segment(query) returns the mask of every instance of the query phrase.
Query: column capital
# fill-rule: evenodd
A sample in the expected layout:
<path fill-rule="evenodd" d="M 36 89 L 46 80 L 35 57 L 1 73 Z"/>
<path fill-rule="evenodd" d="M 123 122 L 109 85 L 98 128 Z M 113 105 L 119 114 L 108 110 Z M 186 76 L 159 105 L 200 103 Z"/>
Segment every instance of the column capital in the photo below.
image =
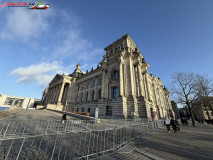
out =
<path fill-rule="evenodd" d="M 137 63 L 138 66 L 142 66 L 142 63 L 140 62 Z"/>

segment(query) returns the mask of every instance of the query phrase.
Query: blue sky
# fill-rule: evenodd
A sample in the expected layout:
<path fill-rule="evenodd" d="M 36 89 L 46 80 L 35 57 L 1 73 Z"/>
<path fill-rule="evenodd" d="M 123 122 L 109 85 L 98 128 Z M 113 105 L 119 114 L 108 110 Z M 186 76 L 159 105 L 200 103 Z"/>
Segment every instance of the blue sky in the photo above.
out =
<path fill-rule="evenodd" d="M 49 4 L 51 8 L 44 10 L 29 10 L 25 8 L 20 8 L 0 7 L 0 14 L 1 18 L 0 25 L 0 93 L 10 95 L 37 98 L 41 98 L 42 92 L 47 86 L 56 73 L 63 74 L 71 74 L 79 62 L 83 71 L 90 70 L 94 67 L 102 60 L 104 52 L 104 48 L 115 41 L 120 38 L 121 34 L 129 34 L 132 39 L 140 50 L 145 59 L 151 66 L 148 70 L 156 76 L 160 77 L 166 86 L 171 82 L 171 74 L 177 71 L 188 71 L 203 74 L 204 72 L 213 77 L 212 69 L 213 65 L 212 61 L 213 57 L 213 0 L 207 0 L 203 1 L 199 0 L 86 0 L 52 1 L 43 1 L 44 4 Z M 0 4 L 4 4 L 5 0 L 0 0 Z M 26 1 L 25 2 L 36 2 L 38 1 Z M 7 1 L 10 2 L 19 2 L 17 1 Z"/>

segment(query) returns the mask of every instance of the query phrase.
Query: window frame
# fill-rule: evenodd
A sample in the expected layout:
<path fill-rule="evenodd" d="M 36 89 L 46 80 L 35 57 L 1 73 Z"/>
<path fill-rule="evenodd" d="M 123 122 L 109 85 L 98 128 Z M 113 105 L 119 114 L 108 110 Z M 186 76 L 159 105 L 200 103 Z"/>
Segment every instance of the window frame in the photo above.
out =
<path fill-rule="evenodd" d="M 88 91 L 86 94 L 86 102 L 88 102 Z"/>
<path fill-rule="evenodd" d="M 108 116 L 112 116 L 112 106 L 107 106 L 106 109 L 106 115 Z"/>
<path fill-rule="evenodd" d="M 111 80 L 114 80 L 119 78 L 119 72 L 117 70 L 115 71 L 111 74 Z"/>
<path fill-rule="evenodd" d="M 98 96 L 99 94 L 99 99 L 101 99 L 101 88 L 98 93 L 99 93 Z"/>
<path fill-rule="evenodd" d="M 118 87 L 113 87 L 112 90 L 112 95 L 113 99 L 116 99 L 118 96 Z M 116 88 L 116 93 L 115 91 Z"/>
<path fill-rule="evenodd" d="M 94 101 L 95 91 L 92 91 L 92 101 Z"/>

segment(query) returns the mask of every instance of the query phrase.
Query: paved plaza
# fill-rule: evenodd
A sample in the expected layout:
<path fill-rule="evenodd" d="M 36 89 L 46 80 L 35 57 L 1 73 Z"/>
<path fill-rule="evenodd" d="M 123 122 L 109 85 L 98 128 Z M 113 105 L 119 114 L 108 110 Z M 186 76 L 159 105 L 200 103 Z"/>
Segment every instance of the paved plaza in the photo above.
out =
<path fill-rule="evenodd" d="M 156 134 L 151 138 L 146 138 L 146 140 L 144 143 L 136 145 L 139 148 L 167 160 L 187 160 L 191 159 L 196 160 L 209 160 L 213 159 L 213 126 L 208 125 L 204 124 L 197 124 L 197 127 L 193 127 L 190 121 L 189 127 L 183 126 L 181 124 L 181 131 L 176 133 L 170 132 L 172 133 L 167 132 L 166 128 L 164 128 L 157 134 Z"/>
<path fill-rule="evenodd" d="M 168 133 L 165 126 L 156 132 L 145 136 L 131 143 L 117 151 L 114 155 L 112 154 L 105 157 L 99 157 L 102 159 L 110 159 L 123 160 L 128 160 L 141 159 L 148 160 L 155 159 L 178 160 L 187 160 L 191 159 L 202 160 L 208 160 L 213 159 L 213 154 L 212 150 L 213 146 L 213 135 L 212 137 L 213 126 L 198 123 L 196 127 L 193 127 L 190 122 L 188 127 L 186 126 L 180 126 L 181 131 L 176 133 Z M 5 119 L 7 121 L 15 120 L 16 121 L 24 121 L 43 120 L 61 120 L 62 114 L 56 112 L 45 110 L 28 110 L 21 114 Z M 80 133 L 73 133 L 64 135 L 60 135 L 60 139 L 65 139 L 70 141 L 69 144 L 74 144 L 74 146 L 80 146 L 87 141 L 87 136 L 86 132 Z M 91 132 L 95 136 L 90 138 L 93 142 L 93 145 L 102 141 L 102 137 L 103 131 L 98 132 Z M 82 151 L 72 145 L 65 149 L 68 150 L 69 147 L 72 151 L 75 147 L 78 155 L 84 154 L 82 149 Z M 54 144 L 55 136 L 47 136 L 42 139 L 46 139 L 52 143 L 52 147 Z M 14 149 L 15 150 L 8 155 L 11 159 L 15 155 L 16 157 L 18 150 Z M 8 146 L 12 143 L 11 139 L 10 141 L 2 141 L 1 143 Z M 40 137 L 38 137 L 34 147 L 42 142 Z M 22 139 L 18 139 L 14 141 L 20 148 L 21 140 Z M 91 146 L 94 153 L 98 151 L 99 147 L 95 148 Z M 67 116 L 67 119 L 71 120 L 75 120 L 77 119 L 70 116 Z M 45 155 L 47 153 L 43 153 L 43 155 L 38 159 L 46 159 Z M 25 140 L 31 142 L 34 138 L 29 138 Z M 46 150 L 48 149 L 45 145 L 40 148 Z M 23 155 L 22 153 L 21 157 L 23 158 L 31 155 Z M 109 147 L 111 146 L 111 142 L 109 140 Z M 4 154 L 2 158 L 7 156 L 7 154 Z M 68 143 L 68 141 L 64 141 L 63 143 Z M 61 142 L 60 141 L 59 145 L 56 146 L 61 146 Z M 109 136 L 112 132 L 109 132 L 108 136 Z M 57 148 L 61 151 L 61 147 Z M 82 137 L 86 137 L 83 140 Z M 5 149 L 0 148 L 4 150 L 5 153 Z M 72 141 L 75 140 L 75 143 Z M 56 150 L 54 154 L 57 152 Z"/>
<path fill-rule="evenodd" d="M 26 112 L 17 115 L 6 119 L 4 121 L 25 121 L 42 120 L 61 120 L 62 118 L 62 114 L 56 112 L 44 110 L 32 110 L 28 109 L 27 111 L 26 109 Z M 67 119 L 70 120 L 79 120 L 76 118 L 72 117 L 68 115 L 67 114 Z"/>

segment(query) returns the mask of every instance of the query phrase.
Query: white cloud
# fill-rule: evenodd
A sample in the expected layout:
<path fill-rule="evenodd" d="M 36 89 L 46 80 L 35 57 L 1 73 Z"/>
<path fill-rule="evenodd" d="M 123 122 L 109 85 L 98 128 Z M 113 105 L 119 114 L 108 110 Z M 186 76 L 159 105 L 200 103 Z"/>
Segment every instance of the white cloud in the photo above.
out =
<path fill-rule="evenodd" d="M 18 83 L 36 83 L 43 87 L 47 86 L 55 75 L 56 73 L 62 74 L 64 70 L 64 67 L 63 67 L 61 62 L 53 61 L 55 62 L 50 63 L 46 63 L 34 64 L 27 67 L 20 67 L 12 71 L 10 74 L 14 76 L 21 77 L 15 82 Z"/>
<path fill-rule="evenodd" d="M 29 66 L 23 66 L 13 70 L 9 75 L 20 77 L 15 83 L 35 83 L 42 87 L 47 87 L 56 73 L 62 74 L 63 73 L 67 75 L 73 72 L 76 67 L 77 63 L 81 63 L 81 70 L 86 71 L 86 70 L 90 71 L 93 66 L 94 70 L 97 66 L 98 62 L 96 63 L 88 60 L 90 60 L 97 56 L 99 57 L 104 54 L 103 48 L 93 47 L 92 43 L 82 37 L 81 32 L 79 25 L 81 20 L 71 12 L 69 10 L 69 14 L 64 11 L 60 11 L 57 15 L 54 15 L 54 18 L 60 26 L 54 29 L 59 31 L 56 33 L 51 33 L 55 38 L 54 44 L 48 44 L 43 47 L 41 43 L 37 44 L 41 47 L 41 51 L 45 52 L 40 59 L 41 63 L 33 64 Z M 6 31 L 10 30 L 12 31 L 7 33 L 2 32 L 1 36 L 5 38 L 7 36 L 13 36 L 9 38 L 21 38 L 32 41 L 36 43 L 35 37 L 37 37 L 47 30 L 48 26 L 49 26 L 48 19 L 51 15 L 50 13 L 46 15 L 41 14 L 41 12 L 30 12 L 26 14 L 27 11 L 22 10 L 18 11 L 14 10 L 13 13 L 8 13 L 8 20 L 7 24 L 5 28 Z M 70 59 L 70 63 L 71 65 L 64 67 L 64 63 L 61 62 L 68 59 Z M 54 61 L 52 63 L 46 62 L 50 60 L 50 59 Z M 21 20 L 16 17 L 24 16 Z M 13 15 L 17 18 L 9 17 Z M 87 64 L 83 64 L 84 60 Z M 26 27 L 24 24 L 21 23 L 26 23 Z M 40 23 L 44 21 L 44 24 Z M 17 25 L 17 28 L 13 27 Z M 21 33 L 22 30 L 25 33 Z M 12 21 L 14 22 L 12 26 Z"/>
<path fill-rule="evenodd" d="M 5 26 L 0 34 L 0 37 L 3 38 L 13 40 L 22 38 L 23 41 L 25 41 L 29 39 L 30 38 L 38 38 L 41 34 L 47 30 L 49 25 L 48 22 L 48 18 L 53 15 L 53 12 L 50 10 L 47 11 L 49 12 L 45 12 L 44 10 L 35 11 L 37 12 L 24 8 L 16 8 L 9 12 L 8 12 L 6 16 L 7 20 L 6 26 Z"/>
<path fill-rule="evenodd" d="M 65 73 L 63 74 L 67 75 L 71 73 L 76 69 L 76 65 L 72 64 L 66 67 L 63 67 L 63 63 L 61 62 L 55 61 L 51 63 L 44 63 L 34 64 L 27 67 L 20 67 L 14 70 L 9 74 L 13 76 L 19 77 L 19 79 L 15 82 L 18 83 L 35 83 L 42 87 L 47 87 L 56 74 L 60 74 Z M 94 70 L 96 65 L 97 64 L 86 64 L 82 66 L 81 65 L 81 70 L 90 67 L 94 67 Z"/>

